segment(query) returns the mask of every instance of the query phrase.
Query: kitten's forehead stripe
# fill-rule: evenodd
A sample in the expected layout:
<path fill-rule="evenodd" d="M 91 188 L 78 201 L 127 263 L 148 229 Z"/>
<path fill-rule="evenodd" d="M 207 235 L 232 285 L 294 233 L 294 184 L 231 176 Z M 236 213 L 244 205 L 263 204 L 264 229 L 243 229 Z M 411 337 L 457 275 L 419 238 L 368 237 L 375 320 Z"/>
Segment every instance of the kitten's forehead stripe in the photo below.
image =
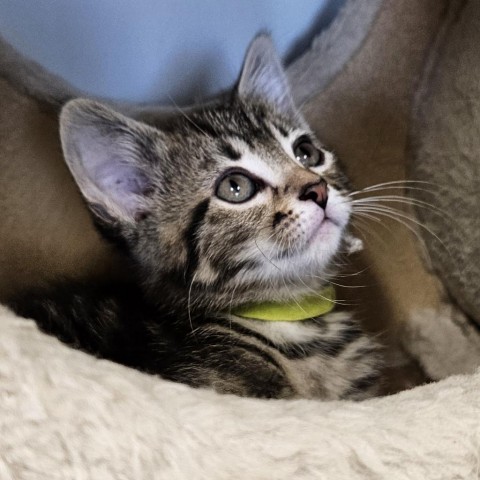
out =
<path fill-rule="evenodd" d="M 224 142 L 220 144 L 220 150 L 222 154 L 223 155 L 231 160 L 235 161 L 240 159 L 242 155 L 239 151 L 234 148 L 231 144 Z"/>
<path fill-rule="evenodd" d="M 281 125 L 277 123 L 273 123 L 274 126 L 283 137 L 288 137 L 288 132 L 286 128 L 285 128 Z"/>
<path fill-rule="evenodd" d="M 219 136 L 219 133 L 213 124 L 204 119 L 200 117 L 196 117 L 189 120 L 190 124 L 198 131 L 201 133 L 209 136 L 215 138 Z"/>
<path fill-rule="evenodd" d="M 197 132 L 215 139 L 227 137 L 234 137 L 246 143 L 250 148 L 254 148 L 256 141 L 266 141 L 273 138 L 273 134 L 268 124 L 265 108 L 259 105 L 252 108 L 251 104 L 248 108 L 242 103 L 238 102 L 233 106 L 235 107 L 222 105 L 215 107 L 210 110 L 201 112 L 194 112 L 187 118 L 182 119 L 185 129 L 193 129 Z"/>

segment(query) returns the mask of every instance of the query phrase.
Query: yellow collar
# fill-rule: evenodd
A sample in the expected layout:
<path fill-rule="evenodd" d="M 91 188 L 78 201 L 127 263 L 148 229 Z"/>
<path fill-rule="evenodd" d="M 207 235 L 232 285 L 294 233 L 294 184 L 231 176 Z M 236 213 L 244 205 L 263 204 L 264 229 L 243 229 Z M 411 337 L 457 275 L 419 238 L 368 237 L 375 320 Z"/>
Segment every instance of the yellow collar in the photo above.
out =
<path fill-rule="evenodd" d="M 316 295 L 307 296 L 297 301 L 285 302 L 268 302 L 249 304 L 243 305 L 232 311 L 233 314 L 244 318 L 267 321 L 298 321 L 305 320 L 324 315 L 333 311 L 335 300 L 335 291 L 332 285 L 328 285 Z"/>

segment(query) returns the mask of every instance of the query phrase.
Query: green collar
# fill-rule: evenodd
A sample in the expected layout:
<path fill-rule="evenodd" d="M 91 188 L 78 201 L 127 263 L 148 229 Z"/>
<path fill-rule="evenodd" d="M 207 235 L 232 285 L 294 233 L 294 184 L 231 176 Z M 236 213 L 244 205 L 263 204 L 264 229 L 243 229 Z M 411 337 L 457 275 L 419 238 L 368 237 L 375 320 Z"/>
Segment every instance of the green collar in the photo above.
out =
<path fill-rule="evenodd" d="M 335 291 L 332 285 L 328 285 L 321 290 L 318 295 L 307 296 L 297 301 L 285 302 L 267 302 L 243 305 L 232 311 L 233 314 L 244 318 L 267 321 L 298 321 L 305 320 L 324 315 L 333 311 L 335 300 Z"/>

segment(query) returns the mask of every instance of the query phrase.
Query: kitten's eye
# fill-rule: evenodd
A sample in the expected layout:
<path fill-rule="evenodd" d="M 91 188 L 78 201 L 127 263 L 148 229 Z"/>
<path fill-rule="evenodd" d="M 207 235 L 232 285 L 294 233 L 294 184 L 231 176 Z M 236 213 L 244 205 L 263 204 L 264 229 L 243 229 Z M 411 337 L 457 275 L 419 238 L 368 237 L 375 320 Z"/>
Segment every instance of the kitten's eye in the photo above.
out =
<path fill-rule="evenodd" d="M 318 149 L 313 145 L 308 137 L 304 136 L 298 139 L 295 143 L 293 147 L 293 151 L 297 161 L 299 161 L 303 166 L 307 168 L 321 166 L 324 162 L 324 156 L 323 152 Z"/>
<path fill-rule="evenodd" d="M 231 173 L 224 177 L 217 186 L 216 192 L 216 196 L 221 199 L 231 203 L 242 203 L 252 198 L 258 192 L 258 185 L 250 178 L 244 174 L 240 173 Z"/>

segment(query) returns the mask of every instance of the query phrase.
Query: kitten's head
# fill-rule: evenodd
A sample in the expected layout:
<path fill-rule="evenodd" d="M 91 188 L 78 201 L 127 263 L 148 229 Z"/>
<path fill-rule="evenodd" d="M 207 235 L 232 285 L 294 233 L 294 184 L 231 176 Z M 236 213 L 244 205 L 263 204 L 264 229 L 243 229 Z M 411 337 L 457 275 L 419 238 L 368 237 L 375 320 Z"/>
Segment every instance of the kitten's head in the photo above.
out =
<path fill-rule="evenodd" d="M 61 135 L 66 161 L 101 230 L 125 248 L 137 264 L 152 297 L 167 303 L 189 302 L 189 307 L 224 308 L 248 301 L 287 298 L 320 288 L 325 281 L 325 273 L 340 247 L 351 210 L 346 191 L 346 183 L 332 154 L 326 151 L 312 133 L 292 100 L 286 76 L 269 37 L 259 36 L 249 48 L 238 84 L 229 99 L 173 116 L 160 127 L 130 119 L 98 103 L 87 100 L 74 100 L 65 107 L 61 116 Z"/>

